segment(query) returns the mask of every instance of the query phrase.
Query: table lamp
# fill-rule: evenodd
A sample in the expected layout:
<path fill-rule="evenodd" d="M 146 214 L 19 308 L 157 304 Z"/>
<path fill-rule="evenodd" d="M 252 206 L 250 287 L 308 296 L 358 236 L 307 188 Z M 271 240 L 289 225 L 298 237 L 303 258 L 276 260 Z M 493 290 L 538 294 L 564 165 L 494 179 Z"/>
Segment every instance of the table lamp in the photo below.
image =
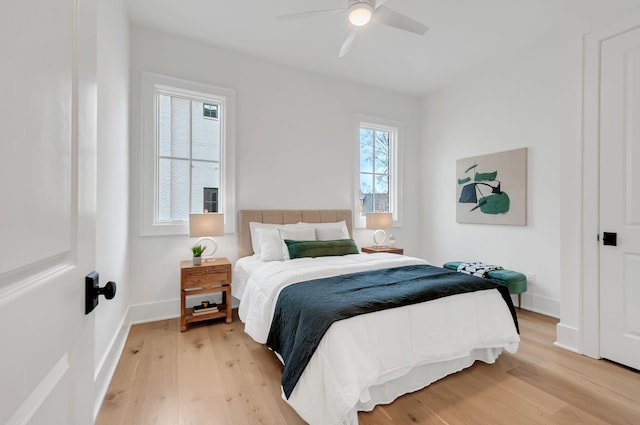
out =
<path fill-rule="evenodd" d="M 382 247 L 386 239 L 386 234 L 385 229 L 391 229 L 393 224 L 393 218 L 392 213 L 366 213 L 366 228 L 368 229 L 375 230 L 373 238 L 375 247 Z"/>
<path fill-rule="evenodd" d="M 193 214 L 189 214 L 189 237 L 199 237 L 195 245 L 201 244 L 205 240 L 210 241 L 211 247 L 211 252 L 207 255 L 202 256 L 205 261 L 212 258 L 217 249 L 217 243 L 212 236 L 220 236 L 224 235 L 224 213 L 197 213 Z"/>

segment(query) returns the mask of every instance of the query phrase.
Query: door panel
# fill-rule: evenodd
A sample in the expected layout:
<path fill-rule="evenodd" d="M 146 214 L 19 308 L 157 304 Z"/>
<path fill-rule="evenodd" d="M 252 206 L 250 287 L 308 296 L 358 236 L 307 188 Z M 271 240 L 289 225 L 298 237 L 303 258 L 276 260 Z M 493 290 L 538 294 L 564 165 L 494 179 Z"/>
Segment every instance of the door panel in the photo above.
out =
<path fill-rule="evenodd" d="M 640 286 L 637 281 L 640 277 L 640 254 L 625 254 L 625 286 L 623 292 L 624 299 L 626 303 L 625 310 L 625 321 L 623 331 L 630 337 L 636 339 L 640 339 L 640 309 L 637 303 L 640 298 Z"/>
<path fill-rule="evenodd" d="M 0 368 L 0 424 L 86 424 L 92 422 L 93 336 L 93 318 L 84 315 L 84 276 L 93 269 L 95 261 L 95 39 L 95 0 L 26 0 L 15 2 L 2 0 L 0 19 L 0 54 L 3 59 L 0 104 L 0 331 L 2 345 Z"/>
<path fill-rule="evenodd" d="M 70 217 L 71 197 L 71 168 L 56 166 L 70 163 L 71 145 L 71 112 L 73 50 L 73 2 L 68 0 L 59 3 L 29 0 L 17 2 L 3 2 L 0 31 L 4 40 L 13 40 L 0 46 L 3 59 L 2 74 L 2 124 L 0 131 L 2 143 L 3 162 L 8 161 L 0 170 L 2 185 L 2 218 L 0 226 L 3 242 L 0 246 L 0 274 L 8 272 L 62 254 L 68 254 L 71 248 L 71 228 L 68 220 L 58 220 L 57 226 L 50 226 L 47 217 Z M 52 237 L 38 238 L 43 233 Z M 61 182 L 55 185 L 47 184 L 52 181 Z M 38 249 L 30 249 L 35 244 Z"/>
<path fill-rule="evenodd" d="M 640 370 L 640 238 L 640 29 L 636 29 L 602 42 L 601 73 L 600 169 L 600 231 L 617 233 L 617 246 L 600 245 L 600 347 L 602 356 Z"/>

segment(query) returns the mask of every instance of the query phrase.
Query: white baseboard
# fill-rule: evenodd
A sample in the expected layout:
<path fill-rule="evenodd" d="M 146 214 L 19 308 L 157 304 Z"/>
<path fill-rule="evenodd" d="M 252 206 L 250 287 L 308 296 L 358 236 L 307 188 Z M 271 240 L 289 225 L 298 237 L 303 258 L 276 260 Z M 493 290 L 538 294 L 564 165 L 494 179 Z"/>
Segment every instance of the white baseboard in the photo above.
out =
<path fill-rule="evenodd" d="M 145 323 L 162 320 L 179 317 L 180 315 L 180 303 L 179 299 L 169 300 L 142 304 L 130 305 L 129 309 L 131 324 L 136 324 Z"/>
<path fill-rule="evenodd" d="M 579 333 L 577 328 L 571 326 L 565 325 L 562 323 L 558 323 L 556 326 L 556 341 L 554 344 L 554 346 L 570 351 L 577 353 L 580 353 L 579 348 Z"/>
<path fill-rule="evenodd" d="M 109 349 L 104 354 L 98 366 L 94 372 L 94 383 L 95 395 L 93 417 L 95 422 L 100 410 L 101 406 L 122 353 L 130 330 L 131 324 L 129 317 L 130 307 L 125 314 L 122 320 L 118 331 L 109 345 Z"/>
<path fill-rule="evenodd" d="M 132 325 L 137 324 L 169 319 L 173 318 L 180 317 L 180 299 L 174 299 L 159 302 L 131 305 L 129 308 L 129 314 Z M 232 297 L 232 308 L 238 308 L 239 301 Z M 215 302 L 219 302 L 221 301 L 215 298 L 211 300 Z M 188 300 L 187 302 L 187 306 L 192 305 Z"/>
<path fill-rule="evenodd" d="M 526 292 L 522 294 L 522 308 L 531 311 L 555 318 L 560 318 L 560 302 L 559 300 L 541 296 L 534 293 Z M 511 295 L 515 306 L 517 306 L 517 295 Z"/>

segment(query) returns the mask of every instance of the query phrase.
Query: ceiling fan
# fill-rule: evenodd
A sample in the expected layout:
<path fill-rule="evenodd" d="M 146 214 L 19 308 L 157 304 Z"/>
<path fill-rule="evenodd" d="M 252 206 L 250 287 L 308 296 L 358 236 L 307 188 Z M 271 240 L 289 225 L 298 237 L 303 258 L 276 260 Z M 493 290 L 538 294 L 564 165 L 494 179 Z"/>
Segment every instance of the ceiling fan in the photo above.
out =
<path fill-rule="evenodd" d="M 348 17 L 351 24 L 350 28 L 343 42 L 339 52 L 339 57 L 343 57 L 348 52 L 355 37 L 356 32 L 358 28 L 372 22 L 379 23 L 420 35 L 424 35 L 428 31 L 428 27 L 421 23 L 382 5 L 386 0 L 347 0 L 347 8 L 319 10 L 283 15 L 276 17 L 276 21 L 284 21 L 321 15 L 337 14 L 348 12 Z"/>

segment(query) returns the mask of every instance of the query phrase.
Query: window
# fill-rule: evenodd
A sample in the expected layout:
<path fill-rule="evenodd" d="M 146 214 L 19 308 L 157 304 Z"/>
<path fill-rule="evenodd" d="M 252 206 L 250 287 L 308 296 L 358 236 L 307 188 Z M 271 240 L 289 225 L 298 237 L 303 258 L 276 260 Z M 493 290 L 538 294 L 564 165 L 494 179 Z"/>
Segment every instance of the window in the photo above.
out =
<path fill-rule="evenodd" d="M 204 196 L 203 211 L 207 212 L 218 213 L 218 188 L 212 188 L 204 187 Z"/>
<path fill-rule="evenodd" d="M 143 171 L 144 176 L 143 211 L 143 235 L 172 234 L 186 234 L 189 214 L 204 211 L 225 213 L 225 230 L 232 233 L 235 226 L 234 215 L 233 128 L 234 98 L 233 91 L 146 73 L 143 77 Z"/>
<path fill-rule="evenodd" d="M 357 182 L 358 193 L 356 203 L 357 216 L 355 222 L 357 226 L 364 227 L 366 214 L 370 212 L 389 212 L 393 213 L 395 225 L 399 225 L 399 202 L 398 151 L 398 145 L 399 123 L 395 123 L 369 118 L 365 120 L 359 120 L 358 127 L 359 164 Z"/>
<path fill-rule="evenodd" d="M 214 105 L 205 103 L 203 103 L 203 116 L 206 118 L 210 118 L 217 119 L 218 117 L 218 105 Z"/>
<path fill-rule="evenodd" d="M 189 213 L 202 212 L 204 187 L 219 187 L 221 171 L 220 150 L 221 129 L 218 120 L 207 120 L 198 113 L 203 108 L 203 102 L 196 99 L 158 91 L 157 140 L 158 162 L 157 168 L 158 172 L 157 191 L 158 201 L 157 222 L 187 221 Z"/>

